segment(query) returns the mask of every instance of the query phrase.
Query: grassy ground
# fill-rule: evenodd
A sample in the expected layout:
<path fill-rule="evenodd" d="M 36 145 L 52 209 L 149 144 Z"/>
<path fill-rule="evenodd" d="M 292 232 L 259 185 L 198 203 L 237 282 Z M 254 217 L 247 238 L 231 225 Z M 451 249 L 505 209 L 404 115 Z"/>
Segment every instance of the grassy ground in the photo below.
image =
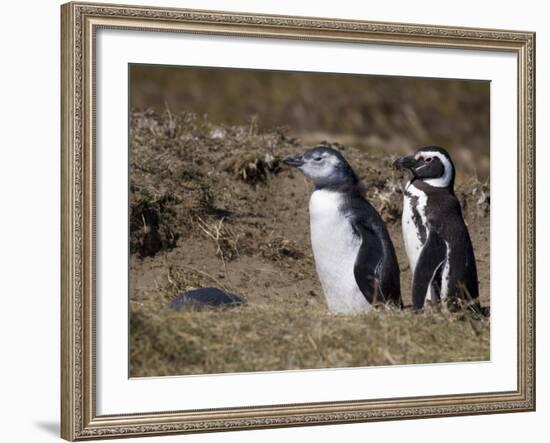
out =
<path fill-rule="evenodd" d="M 380 365 L 451 362 L 470 360 L 487 360 L 489 356 L 489 322 L 473 320 L 467 316 L 452 316 L 441 313 L 414 314 L 408 310 L 404 312 L 385 310 L 354 316 L 333 316 L 328 314 L 322 301 L 305 296 L 259 304 L 250 303 L 246 306 L 232 310 L 214 311 L 177 312 L 164 309 L 162 304 L 149 301 L 131 303 L 132 319 L 131 323 L 132 341 L 131 352 L 132 376 L 268 371 L 287 369 L 353 367 Z"/>
<path fill-rule="evenodd" d="M 205 117 L 187 113 L 145 110 L 131 113 L 131 194 L 130 283 L 131 343 L 130 376 L 169 375 L 441 362 L 489 359 L 490 321 L 436 311 L 419 314 L 382 310 L 359 316 L 333 316 L 327 312 L 315 270 L 309 240 L 307 204 L 312 187 L 303 177 L 279 163 L 281 157 L 303 151 L 313 141 L 320 141 L 319 134 L 310 133 L 308 138 L 296 139 L 285 129 L 261 130 L 254 120 L 243 126 L 214 124 Z M 410 304 L 410 274 L 402 242 L 400 222 L 403 178 L 390 168 L 392 139 L 338 140 L 346 145 L 337 145 L 364 181 L 369 199 L 385 219 L 396 248 L 400 266 L 404 303 Z M 478 266 L 482 305 L 489 306 L 489 183 L 479 180 L 474 168 L 461 167 L 456 192 L 462 204 L 472 237 Z M 248 302 L 243 307 L 214 311 L 173 312 L 164 307 L 172 298 L 187 289 L 215 286 L 237 293 Z M 462 158 L 459 148 L 451 147 L 453 158 Z"/>

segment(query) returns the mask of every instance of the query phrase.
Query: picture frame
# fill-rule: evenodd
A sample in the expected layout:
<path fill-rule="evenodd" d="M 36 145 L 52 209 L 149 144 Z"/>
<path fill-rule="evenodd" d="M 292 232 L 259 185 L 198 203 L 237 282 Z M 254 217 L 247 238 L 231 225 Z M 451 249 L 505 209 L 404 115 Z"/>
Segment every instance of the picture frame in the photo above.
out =
<path fill-rule="evenodd" d="M 535 34 L 531 32 L 464 28 L 428 25 L 369 22 L 335 19 L 280 16 L 71 2 L 61 6 L 62 37 L 61 46 L 62 103 L 61 128 L 62 151 L 61 200 L 62 275 L 61 320 L 61 436 L 70 441 L 103 438 L 206 432 L 437 417 L 531 411 L 535 410 L 535 91 Z M 96 35 L 100 29 L 134 32 L 164 33 L 301 41 L 379 45 L 450 50 L 454 49 L 509 53 L 517 56 L 517 384 L 516 390 L 353 400 L 329 401 L 231 407 L 210 407 L 175 411 L 171 409 L 142 413 L 129 410 L 113 414 L 97 414 L 97 278 L 96 185 L 102 178 L 96 168 L 96 100 L 97 76 L 95 58 L 97 54 Z"/>

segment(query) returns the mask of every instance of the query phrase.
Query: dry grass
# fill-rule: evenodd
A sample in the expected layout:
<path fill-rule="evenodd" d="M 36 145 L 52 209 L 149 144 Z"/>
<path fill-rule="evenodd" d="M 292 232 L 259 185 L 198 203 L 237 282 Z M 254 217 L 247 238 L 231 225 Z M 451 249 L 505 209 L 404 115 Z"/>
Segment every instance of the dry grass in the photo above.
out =
<path fill-rule="evenodd" d="M 298 369 L 470 361 L 489 360 L 489 321 L 442 313 L 415 314 L 409 311 L 381 310 L 358 316 L 336 316 L 328 314 L 324 305 L 305 293 L 301 298 L 280 300 L 272 304 L 253 304 L 225 310 L 193 311 L 180 312 L 169 310 L 156 301 L 131 302 L 131 375 L 137 376 L 265 371 Z"/>

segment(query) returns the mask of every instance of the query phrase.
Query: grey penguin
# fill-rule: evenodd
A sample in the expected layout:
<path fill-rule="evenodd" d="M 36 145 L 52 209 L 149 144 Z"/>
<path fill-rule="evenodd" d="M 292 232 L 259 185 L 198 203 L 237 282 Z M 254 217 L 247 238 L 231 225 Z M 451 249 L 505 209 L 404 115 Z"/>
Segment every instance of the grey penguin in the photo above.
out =
<path fill-rule="evenodd" d="M 400 277 L 396 254 L 386 226 L 378 213 L 364 196 L 359 178 L 350 165 L 340 152 L 323 144 L 307 150 L 304 154 L 286 158 L 282 161 L 287 165 L 298 168 L 304 175 L 313 181 L 314 189 L 309 201 L 310 230 L 311 242 L 317 272 L 325 297 L 329 311 L 336 314 L 352 314 L 369 311 L 374 304 L 385 303 L 401 308 Z"/>
<path fill-rule="evenodd" d="M 479 311 L 478 299 L 479 295 L 477 270 L 472 242 L 463 216 L 460 204 L 454 193 L 455 167 L 450 155 L 444 148 L 437 146 L 419 148 L 413 155 L 398 158 L 393 164 L 399 169 L 409 171 L 413 176 L 405 185 L 402 218 L 402 228 L 405 247 L 412 274 L 412 299 L 413 309 L 418 310 L 423 308 L 426 300 L 433 302 L 444 301 L 451 310 L 457 310 L 464 303 Z"/>

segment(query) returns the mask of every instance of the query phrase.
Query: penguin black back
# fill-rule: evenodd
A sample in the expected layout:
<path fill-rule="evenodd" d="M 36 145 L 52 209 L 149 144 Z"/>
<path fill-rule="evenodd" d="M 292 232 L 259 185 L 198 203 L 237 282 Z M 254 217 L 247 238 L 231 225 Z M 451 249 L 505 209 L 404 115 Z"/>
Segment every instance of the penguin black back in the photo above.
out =
<path fill-rule="evenodd" d="M 401 308 L 402 306 L 400 284 L 400 276 L 399 267 L 393 244 L 386 226 L 381 217 L 371 204 L 363 196 L 359 188 L 357 192 L 351 193 L 345 200 L 342 211 L 350 215 L 350 221 L 355 233 L 363 240 L 358 253 L 354 270 L 354 274 L 357 282 L 362 291 L 371 303 L 380 302 L 385 302 Z M 372 281 L 372 268 L 378 277 L 377 281 Z M 370 298 L 369 294 L 374 294 Z M 374 299 L 379 296 L 379 300 Z"/>

